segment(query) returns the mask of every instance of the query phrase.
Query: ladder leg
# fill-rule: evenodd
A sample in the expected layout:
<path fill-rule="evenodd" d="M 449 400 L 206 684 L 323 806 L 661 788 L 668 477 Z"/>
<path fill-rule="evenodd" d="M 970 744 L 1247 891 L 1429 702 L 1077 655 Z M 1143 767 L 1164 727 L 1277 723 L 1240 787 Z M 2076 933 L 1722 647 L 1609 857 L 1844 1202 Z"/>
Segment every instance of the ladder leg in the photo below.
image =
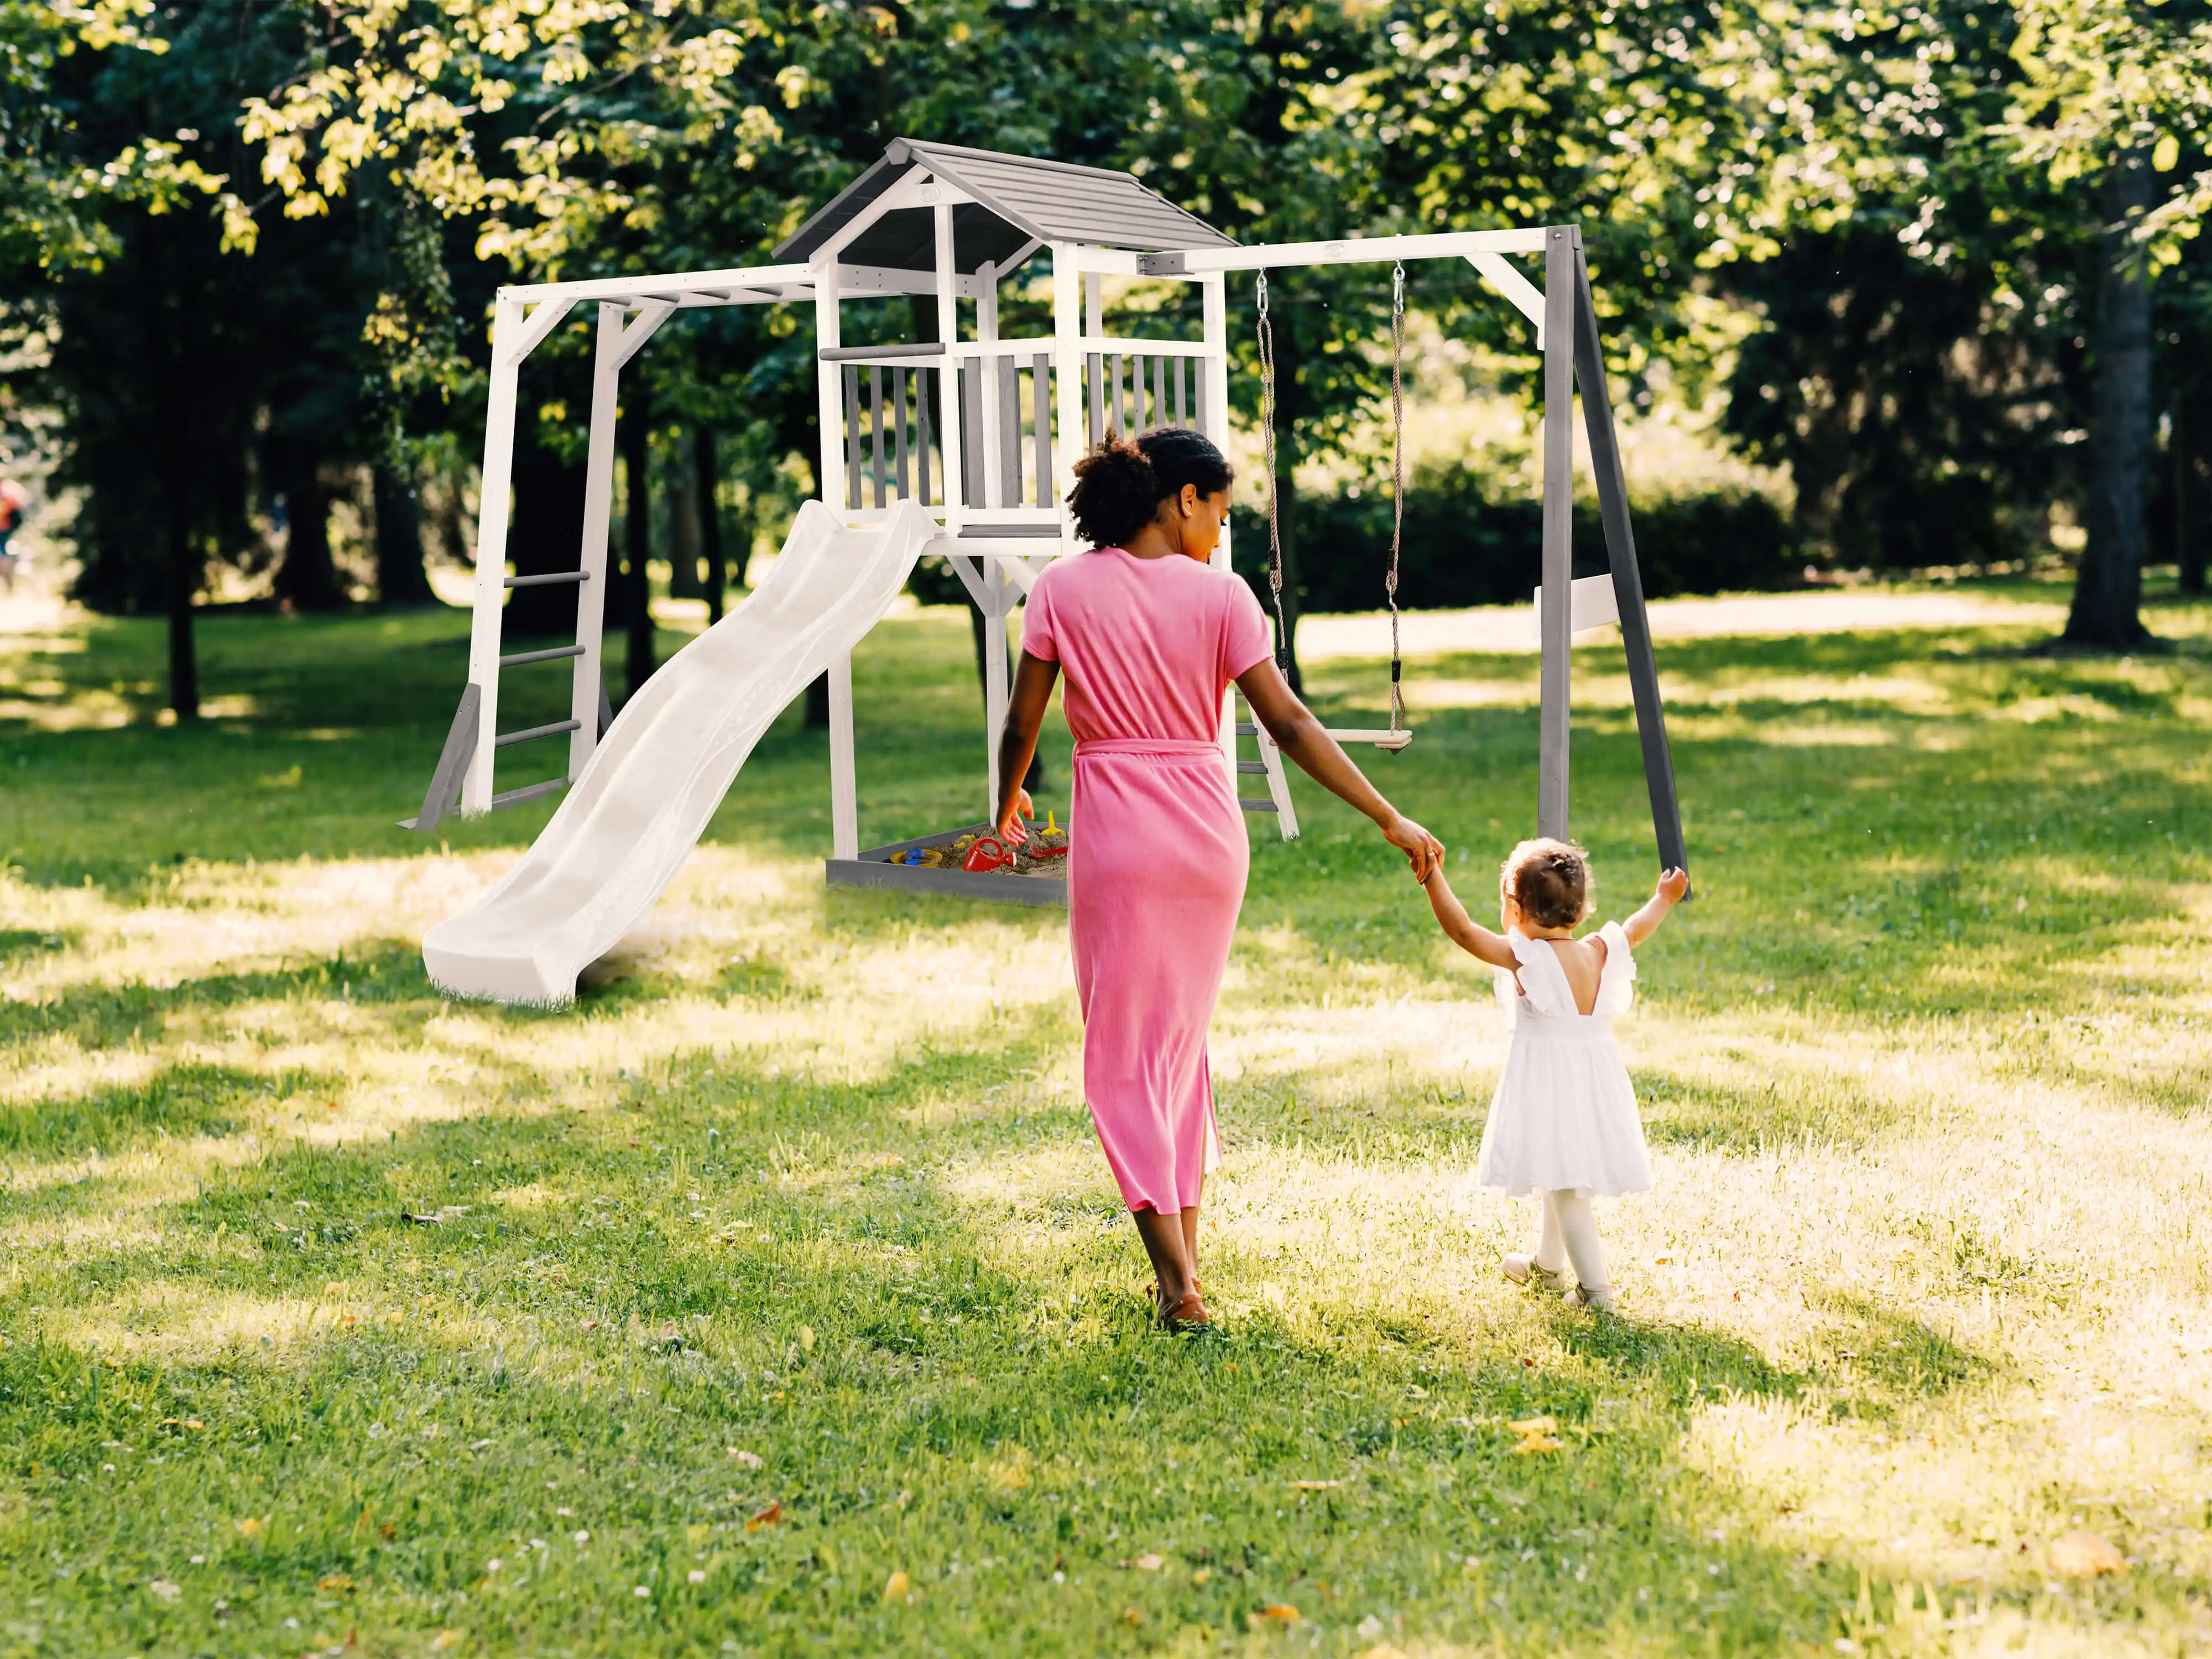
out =
<path fill-rule="evenodd" d="M 1264 770 L 1268 793 L 1267 802 L 1261 803 L 1255 798 L 1247 798 L 1244 810 L 1273 811 L 1276 817 L 1281 840 L 1297 839 L 1299 829 L 1280 751 L 1246 705 L 1246 719 L 1237 723 L 1236 736 L 1252 736 L 1259 756 L 1258 765 Z M 1237 770 L 1245 773 L 1245 764 L 1240 762 Z"/>

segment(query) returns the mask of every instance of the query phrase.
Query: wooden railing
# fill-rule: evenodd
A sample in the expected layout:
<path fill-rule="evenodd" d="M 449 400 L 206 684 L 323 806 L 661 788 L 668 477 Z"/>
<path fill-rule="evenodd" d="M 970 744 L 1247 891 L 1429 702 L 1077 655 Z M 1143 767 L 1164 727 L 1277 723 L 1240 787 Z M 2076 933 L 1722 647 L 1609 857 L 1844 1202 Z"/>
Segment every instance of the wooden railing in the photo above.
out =
<path fill-rule="evenodd" d="M 1063 484 L 1056 475 L 1053 356 L 1050 340 L 1023 341 L 840 348 L 823 354 L 838 367 L 842 386 L 844 503 L 848 511 L 883 510 L 904 499 L 964 513 L 1018 510 L 1031 534 L 1047 526 L 1039 513 L 1057 513 Z M 1086 447 L 1109 428 L 1128 434 L 1165 423 L 1205 428 L 1206 361 L 1202 346 L 1177 342 L 1085 339 L 1082 368 Z M 957 500 L 947 489 L 942 381 L 949 368 L 955 378 L 958 416 Z"/>

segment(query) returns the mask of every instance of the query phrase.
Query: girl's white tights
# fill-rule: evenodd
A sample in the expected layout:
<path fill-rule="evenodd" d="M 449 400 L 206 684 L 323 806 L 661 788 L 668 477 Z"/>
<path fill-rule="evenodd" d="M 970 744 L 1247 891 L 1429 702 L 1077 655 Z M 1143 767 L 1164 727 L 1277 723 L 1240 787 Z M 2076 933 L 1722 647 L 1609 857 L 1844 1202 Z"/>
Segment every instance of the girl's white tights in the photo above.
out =
<path fill-rule="evenodd" d="M 1534 1255 L 1534 1265 L 1547 1273 L 1558 1275 L 1571 1261 L 1577 1278 L 1587 1294 L 1601 1297 L 1610 1291 L 1595 1215 L 1588 1198 L 1571 1188 L 1547 1191 L 1542 1196 L 1540 1235 Z"/>

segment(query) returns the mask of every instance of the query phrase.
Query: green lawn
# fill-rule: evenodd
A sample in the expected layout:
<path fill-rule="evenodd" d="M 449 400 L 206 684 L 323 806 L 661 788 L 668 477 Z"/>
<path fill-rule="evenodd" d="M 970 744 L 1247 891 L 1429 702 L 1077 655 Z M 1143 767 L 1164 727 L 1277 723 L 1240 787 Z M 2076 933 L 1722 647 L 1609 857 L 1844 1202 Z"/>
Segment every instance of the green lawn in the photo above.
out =
<path fill-rule="evenodd" d="M 2183 649 L 2126 661 L 2021 657 L 2027 625 L 1662 643 L 1698 899 L 1646 950 L 1626 1044 L 1645 1104 L 1659 1190 L 1601 1209 L 1624 1314 L 1594 1322 L 1512 1290 L 1494 1265 L 1528 1215 L 1475 1189 L 1470 1169 L 1502 1038 L 1486 978 L 1443 945 L 1418 895 L 1363 823 L 1301 784 L 1302 841 L 1256 826 L 1251 890 L 1214 1035 L 1227 1162 L 1207 1194 L 1206 1278 L 1221 1334 L 1171 1340 L 1146 1329 L 1141 1259 L 1082 1113 L 1074 998 L 1056 915 L 824 890 L 827 745 L 790 712 L 763 744 L 671 894 L 563 1013 L 448 1005 L 427 985 L 416 941 L 527 843 L 545 808 L 405 836 L 465 672 L 465 617 L 209 620 L 201 629 L 210 719 L 161 726 L 159 626 L 78 620 L 0 644 L 0 1656 L 978 1653 L 2190 1653 L 2212 1633 L 2212 608 L 2163 603 L 2152 617 Z M 981 718 L 963 618 L 927 611 L 880 629 L 856 661 L 865 840 L 947 827 L 981 809 Z M 1469 898 L 1534 817 L 1534 659 L 1460 654 L 1413 666 L 1418 743 L 1376 775 L 1448 842 Z M 1577 829 L 1595 852 L 1603 915 L 1632 908 L 1652 873 L 1636 744 L 1618 650 L 1577 653 Z M 503 723 L 560 717 L 559 672 L 521 670 Z M 1322 664 L 1322 701 L 1378 693 L 1376 664 Z M 2109 1540 L 2124 1571 L 2069 1573 L 2074 1530 Z M 1558 1449 L 1523 1454 L 1514 1421 L 1553 1418 Z"/>

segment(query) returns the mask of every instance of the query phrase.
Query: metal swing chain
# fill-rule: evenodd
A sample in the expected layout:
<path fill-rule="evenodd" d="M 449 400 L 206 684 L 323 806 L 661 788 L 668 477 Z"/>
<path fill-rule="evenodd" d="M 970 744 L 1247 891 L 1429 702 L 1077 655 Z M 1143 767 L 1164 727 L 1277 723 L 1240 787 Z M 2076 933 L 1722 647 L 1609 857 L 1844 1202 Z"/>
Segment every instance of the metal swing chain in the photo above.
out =
<path fill-rule="evenodd" d="M 1404 404 L 1402 381 L 1402 356 L 1406 336 L 1405 302 L 1405 273 L 1401 263 L 1394 263 L 1391 327 L 1391 373 L 1393 420 L 1393 526 L 1389 559 L 1385 586 L 1391 624 L 1390 730 L 1394 734 L 1401 730 L 1404 709 L 1401 689 L 1401 659 L 1399 609 L 1397 603 L 1402 532 L 1404 486 L 1403 463 Z"/>
<path fill-rule="evenodd" d="M 1256 276 L 1256 337 L 1261 377 L 1260 420 L 1264 435 L 1269 538 L 1269 586 L 1275 622 L 1275 654 L 1279 667 L 1288 675 L 1289 647 L 1282 603 L 1283 574 L 1276 483 L 1275 394 L 1275 361 L 1266 270 L 1261 269 Z"/>

